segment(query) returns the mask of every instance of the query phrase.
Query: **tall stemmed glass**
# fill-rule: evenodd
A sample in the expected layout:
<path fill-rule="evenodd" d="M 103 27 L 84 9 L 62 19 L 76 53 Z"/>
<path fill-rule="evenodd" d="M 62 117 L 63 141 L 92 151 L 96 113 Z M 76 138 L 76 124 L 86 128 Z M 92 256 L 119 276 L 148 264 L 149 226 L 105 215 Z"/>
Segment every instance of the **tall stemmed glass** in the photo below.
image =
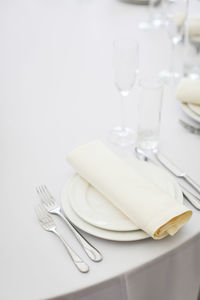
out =
<path fill-rule="evenodd" d="M 176 71 L 175 68 L 175 52 L 178 44 L 182 41 L 184 36 L 185 22 L 187 14 L 188 8 L 188 0 L 177 0 L 173 2 L 170 2 L 167 0 L 168 6 L 167 4 L 166 27 L 167 33 L 171 43 L 171 58 L 170 65 L 168 70 L 165 70 L 160 73 L 160 77 L 164 79 L 166 81 L 179 79 L 181 75 L 180 72 Z"/>
<path fill-rule="evenodd" d="M 158 28 L 165 25 L 165 1 L 163 0 L 149 0 L 148 7 L 148 19 L 145 21 L 139 23 L 139 29 L 145 30 L 149 29 Z"/>
<path fill-rule="evenodd" d="M 192 1 L 188 0 L 188 8 L 189 6 L 187 17 L 185 23 L 185 29 L 184 48 L 183 69 L 184 75 L 191 79 L 195 80 L 196 79 L 200 79 L 200 39 L 199 35 L 200 27 L 200 21 L 199 16 L 196 12 L 200 12 L 200 1 Z"/>
<path fill-rule="evenodd" d="M 113 61 L 114 79 L 115 85 L 121 96 L 121 125 L 113 129 L 111 133 L 111 141 L 116 144 L 122 146 L 126 146 L 133 143 L 133 138 L 134 136 L 133 131 L 125 126 L 125 102 L 127 97 L 130 93 L 135 83 L 138 71 L 139 59 L 139 48 L 138 44 L 135 40 L 131 39 L 123 38 L 125 39 L 115 40 L 113 43 Z"/>

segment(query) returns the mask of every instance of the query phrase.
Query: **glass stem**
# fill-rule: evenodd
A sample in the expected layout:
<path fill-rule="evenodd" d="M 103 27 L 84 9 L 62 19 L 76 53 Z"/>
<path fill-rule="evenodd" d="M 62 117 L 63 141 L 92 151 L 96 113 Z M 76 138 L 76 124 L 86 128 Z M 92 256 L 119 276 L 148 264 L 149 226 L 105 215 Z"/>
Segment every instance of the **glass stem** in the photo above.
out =
<path fill-rule="evenodd" d="M 170 73 L 174 73 L 174 69 L 175 59 L 175 45 L 173 41 L 172 43 L 171 52 L 171 56 L 170 69 Z"/>
<path fill-rule="evenodd" d="M 153 20 L 153 9 L 154 3 L 153 5 L 153 0 L 149 0 L 148 9 L 148 21 L 150 24 Z"/>
<path fill-rule="evenodd" d="M 125 128 L 125 96 L 121 95 L 121 127 L 123 131 Z"/>

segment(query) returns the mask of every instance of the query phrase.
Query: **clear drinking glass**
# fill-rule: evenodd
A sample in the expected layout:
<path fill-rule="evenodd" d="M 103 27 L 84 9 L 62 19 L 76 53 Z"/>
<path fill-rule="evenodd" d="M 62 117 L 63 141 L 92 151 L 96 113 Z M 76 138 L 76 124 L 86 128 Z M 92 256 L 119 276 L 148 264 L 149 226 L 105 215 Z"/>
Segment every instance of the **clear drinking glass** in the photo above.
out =
<path fill-rule="evenodd" d="M 137 147 L 146 150 L 157 151 L 158 147 L 160 130 L 161 114 L 163 94 L 163 85 L 162 81 L 156 78 L 145 78 L 141 79 L 139 83 L 140 91 L 140 95 L 138 103 L 138 112 L 139 118 L 138 117 L 137 139 Z"/>
<path fill-rule="evenodd" d="M 184 62 L 183 67 L 184 75 L 192 79 L 199 79 L 200 77 L 200 34 L 199 36 L 200 20 L 199 15 L 197 15 L 197 12 L 200 12 L 200 1 L 190 1 L 188 6 L 189 8 L 185 24 L 185 28 L 184 49 Z"/>
<path fill-rule="evenodd" d="M 175 59 L 177 59 L 175 56 L 175 51 L 178 44 L 182 41 L 183 41 L 184 36 L 185 22 L 187 14 L 188 8 L 188 0 L 177 0 L 173 2 L 171 2 L 167 1 L 166 10 L 166 30 L 171 43 L 171 59 L 170 63 L 169 68 L 168 70 L 164 70 L 160 73 L 160 77 L 164 79 L 166 81 L 179 79 L 182 75 L 179 71 L 175 70 Z"/>
<path fill-rule="evenodd" d="M 125 125 L 125 102 L 127 97 L 130 93 L 135 83 L 138 71 L 139 59 L 139 48 L 138 44 L 135 40 L 131 39 L 121 39 L 119 40 L 115 40 L 113 44 L 113 61 L 114 79 L 115 85 L 121 96 L 121 125 L 113 129 L 111 133 L 111 141 L 116 144 L 122 146 L 130 145 L 133 141 L 134 134 L 132 130 Z"/>
<path fill-rule="evenodd" d="M 139 28 L 143 30 L 155 28 L 165 25 L 165 0 L 149 0 L 148 7 L 148 17 L 147 21 L 140 22 L 139 24 Z"/>

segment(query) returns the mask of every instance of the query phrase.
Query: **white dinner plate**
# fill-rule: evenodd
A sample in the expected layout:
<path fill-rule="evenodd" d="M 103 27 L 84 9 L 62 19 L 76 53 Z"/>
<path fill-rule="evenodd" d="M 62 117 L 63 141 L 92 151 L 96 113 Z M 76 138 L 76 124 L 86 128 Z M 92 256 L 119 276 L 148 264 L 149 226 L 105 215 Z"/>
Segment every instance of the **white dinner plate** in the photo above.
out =
<path fill-rule="evenodd" d="M 184 112 L 192 119 L 197 122 L 200 122 L 200 115 L 195 112 L 192 110 L 191 109 L 188 104 L 182 103 L 181 102 L 181 106 Z"/>
<path fill-rule="evenodd" d="M 133 4 L 142 5 L 148 5 L 149 4 L 149 0 L 121 0 L 121 2 Z M 161 1 L 162 0 L 159 0 L 155 1 L 154 5 L 158 5 Z"/>
<path fill-rule="evenodd" d="M 149 4 L 149 0 L 124 0 L 123 2 L 132 4 L 143 5 L 148 5 Z"/>
<path fill-rule="evenodd" d="M 77 215 L 71 207 L 69 200 L 69 191 L 71 187 L 71 185 L 74 179 L 74 177 L 72 177 L 64 186 L 63 191 L 62 189 L 61 199 L 62 207 L 65 214 L 72 223 L 78 228 L 96 237 L 108 240 L 125 242 L 130 241 L 135 241 L 145 239 L 151 237 L 144 232 L 145 231 L 140 230 L 134 231 L 122 232 L 106 230 L 93 226 L 90 224 L 86 222 Z"/>
<path fill-rule="evenodd" d="M 119 210 L 113 206 L 111 202 L 109 201 L 92 186 L 90 184 L 77 174 L 74 177 L 74 178 L 70 188 L 68 192 L 71 206 L 78 216 L 82 218 L 85 221 L 97 227 L 108 230 L 117 231 L 129 231 L 138 230 L 137 226 L 132 222 Z M 176 182 L 166 171 L 150 163 L 148 164 L 145 162 L 137 160 L 131 160 L 127 162 L 133 166 L 134 170 L 139 174 L 151 181 L 178 201 L 182 202 L 182 194 L 179 187 Z"/>
<path fill-rule="evenodd" d="M 199 117 L 200 115 L 200 105 L 189 104 L 188 102 L 188 108 L 189 106 L 190 110 L 197 114 Z"/>

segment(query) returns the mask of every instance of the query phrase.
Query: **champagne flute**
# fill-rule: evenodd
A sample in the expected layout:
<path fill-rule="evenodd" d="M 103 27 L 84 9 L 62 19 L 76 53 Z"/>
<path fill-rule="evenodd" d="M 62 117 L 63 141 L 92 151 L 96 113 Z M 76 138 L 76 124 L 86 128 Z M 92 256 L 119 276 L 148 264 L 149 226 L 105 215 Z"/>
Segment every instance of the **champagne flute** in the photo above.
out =
<path fill-rule="evenodd" d="M 183 40 L 184 34 L 185 24 L 185 20 L 187 15 L 188 5 L 188 0 L 177 0 L 173 2 L 168 2 L 167 12 L 166 19 L 167 19 L 166 26 L 167 33 L 170 40 L 171 46 L 171 58 L 170 65 L 168 70 L 164 70 L 160 73 L 160 77 L 166 81 L 167 82 L 172 80 L 174 81 L 180 78 L 182 74 L 181 73 L 175 70 L 175 52 L 178 44 Z"/>
<path fill-rule="evenodd" d="M 155 28 L 155 29 L 160 27 L 164 26 L 166 21 L 165 18 L 165 1 L 163 0 L 149 0 L 148 7 L 148 17 L 147 21 L 140 22 L 139 25 L 139 29 L 144 30 L 152 29 Z"/>
<path fill-rule="evenodd" d="M 193 80 L 198 79 L 200 79 L 200 45 L 199 28 L 200 21 L 199 17 L 197 13 L 198 12 L 200 11 L 200 1 L 192 1 L 188 0 L 188 13 L 186 17 L 185 26 L 185 30 L 184 35 L 185 33 L 184 44 L 184 48 L 183 69 L 184 75 Z"/>
<path fill-rule="evenodd" d="M 132 130 L 125 126 L 125 114 L 124 107 L 127 96 L 129 95 L 135 83 L 138 71 L 139 52 L 139 48 L 138 44 L 135 40 L 131 39 L 122 39 L 118 40 L 115 40 L 113 44 L 113 61 L 114 79 L 115 85 L 121 96 L 121 114 L 122 118 L 121 121 L 121 125 L 113 129 L 111 133 L 111 141 L 116 144 L 121 146 L 125 146 L 129 145 L 133 142 L 133 138 L 134 134 Z"/>

